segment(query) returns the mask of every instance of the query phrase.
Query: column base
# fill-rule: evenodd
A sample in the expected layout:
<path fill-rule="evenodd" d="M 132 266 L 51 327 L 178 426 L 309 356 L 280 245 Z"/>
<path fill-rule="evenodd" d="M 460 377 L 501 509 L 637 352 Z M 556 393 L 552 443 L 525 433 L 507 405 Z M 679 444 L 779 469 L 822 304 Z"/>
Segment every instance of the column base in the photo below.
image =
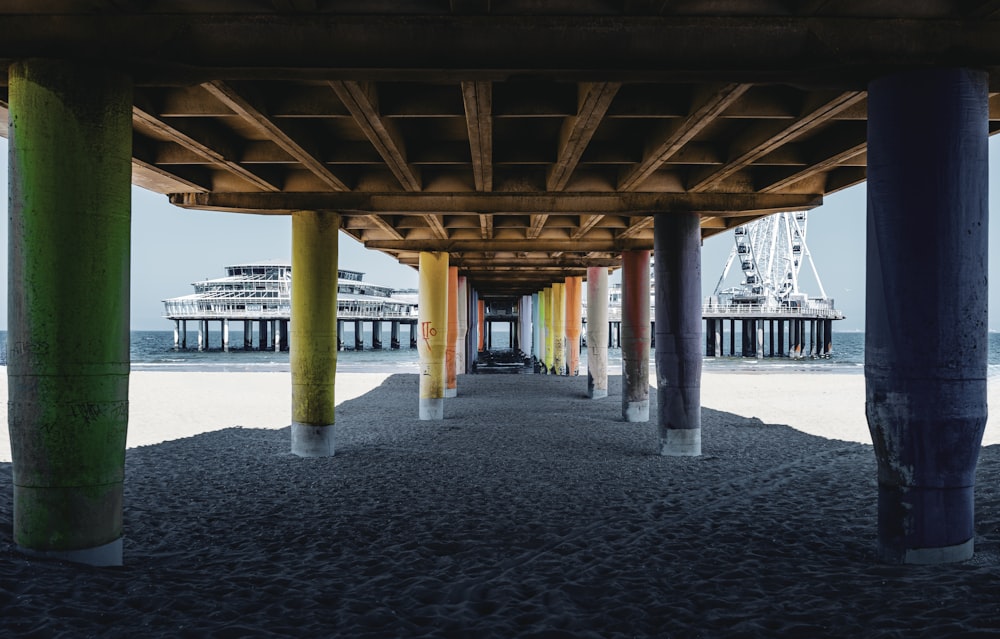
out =
<path fill-rule="evenodd" d="M 626 422 L 649 422 L 649 399 L 646 400 L 627 402 L 623 404 L 623 416 Z"/>
<path fill-rule="evenodd" d="M 91 548 L 66 551 L 40 551 L 17 546 L 18 551 L 28 556 L 61 560 L 98 567 L 117 566 L 123 566 L 123 537 L 103 545 Z"/>
<path fill-rule="evenodd" d="M 661 437 L 660 442 L 660 454 L 663 456 L 701 456 L 701 428 L 693 428 L 691 429 L 667 429 L 665 437 Z"/>
<path fill-rule="evenodd" d="M 609 395 L 607 389 L 588 389 L 588 398 L 595 399 L 605 398 Z"/>
<path fill-rule="evenodd" d="M 974 551 L 974 489 L 970 486 L 951 488 L 929 487 L 905 487 L 880 485 L 878 501 L 878 532 L 877 555 L 880 562 L 888 564 L 936 564 L 958 562 L 970 559 Z"/>
<path fill-rule="evenodd" d="M 334 424 L 316 425 L 293 422 L 291 426 L 291 453 L 300 457 L 325 457 L 334 456 L 335 452 L 334 437 Z"/>
<path fill-rule="evenodd" d="M 446 388 L 444 392 L 444 397 L 447 398 L 452 398 L 457 397 L 457 388 Z"/>
<path fill-rule="evenodd" d="M 419 398 L 419 420 L 442 420 L 444 417 L 444 402 L 443 398 L 430 398 L 432 399 Z"/>
<path fill-rule="evenodd" d="M 901 562 L 899 550 L 879 548 L 879 562 L 896 564 L 896 563 L 920 565 L 929 565 L 949 563 L 964 561 L 972 558 L 974 553 L 974 539 L 970 539 L 963 543 L 947 547 L 933 548 L 904 549 Z"/>

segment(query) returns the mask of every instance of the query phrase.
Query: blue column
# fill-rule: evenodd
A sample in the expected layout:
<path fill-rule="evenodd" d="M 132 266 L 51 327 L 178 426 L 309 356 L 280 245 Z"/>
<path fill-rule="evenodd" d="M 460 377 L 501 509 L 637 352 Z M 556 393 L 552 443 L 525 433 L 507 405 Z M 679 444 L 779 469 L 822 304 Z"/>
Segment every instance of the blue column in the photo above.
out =
<path fill-rule="evenodd" d="M 866 342 L 865 354 L 866 412 L 878 463 L 878 558 L 886 563 L 940 563 L 967 559 L 973 554 L 974 476 L 986 418 L 987 324 L 988 124 L 987 73 L 962 69 L 936 69 L 895 75 L 873 81 L 869 87 Z"/>
<path fill-rule="evenodd" d="M 661 454 L 673 456 L 696 456 L 701 454 L 701 426 L 700 385 L 702 364 L 701 349 L 701 248 L 700 216 L 696 213 L 672 213 L 656 215 L 654 226 L 655 309 L 657 397 L 658 409 L 657 414 Z"/>

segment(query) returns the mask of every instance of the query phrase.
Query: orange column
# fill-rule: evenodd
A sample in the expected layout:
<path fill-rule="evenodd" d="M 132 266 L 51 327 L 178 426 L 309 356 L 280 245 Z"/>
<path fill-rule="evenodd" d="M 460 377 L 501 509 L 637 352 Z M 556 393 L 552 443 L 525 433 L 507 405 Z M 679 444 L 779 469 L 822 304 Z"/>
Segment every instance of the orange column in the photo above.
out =
<path fill-rule="evenodd" d="M 456 352 L 458 336 L 458 268 L 454 266 L 449 266 L 448 273 L 448 298 L 447 321 L 446 366 L 446 380 L 445 397 L 457 397 L 457 381 Z"/>
<path fill-rule="evenodd" d="M 582 277 L 565 277 L 565 288 L 566 308 L 565 312 L 567 349 L 568 375 L 575 376 L 579 374 L 580 347 L 580 337 L 582 328 L 581 309 L 581 299 Z"/>

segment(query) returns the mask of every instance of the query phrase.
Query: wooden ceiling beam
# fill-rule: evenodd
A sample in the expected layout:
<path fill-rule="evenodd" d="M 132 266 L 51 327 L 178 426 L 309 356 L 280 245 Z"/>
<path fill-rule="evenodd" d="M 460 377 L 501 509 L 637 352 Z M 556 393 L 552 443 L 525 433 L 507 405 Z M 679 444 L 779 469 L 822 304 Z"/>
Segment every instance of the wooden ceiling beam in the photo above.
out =
<path fill-rule="evenodd" d="M 299 210 L 332 210 L 347 214 L 385 213 L 406 215 L 443 214 L 469 214 L 526 215 L 546 211 L 550 214 L 578 215 L 589 210 L 608 215 L 647 215 L 659 212 L 698 212 L 704 215 L 722 215 L 736 211 L 769 212 L 810 209 L 822 204 L 822 194 L 684 193 L 639 192 L 635 193 L 590 193 L 570 192 L 548 193 L 502 193 L 428 192 L 418 193 L 312 192 L 256 193 L 217 192 L 201 194 L 172 194 L 169 201 L 184 208 L 260 213 L 288 213 Z"/>
<path fill-rule="evenodd" d="M 447 240 L 449 236 L 447 231 L 442 222 L 440 215 L 425 215 L 423 219 L 424 219 L 436 238 L 443 240 Z"/>
<path fill-rule="evenodd" d="M 316 147 L 315 143 L 308 143 L 293 136 L 281 125 L 267 115 L 260 101 L 253 99 L 230 84 L 220 81 L 214 81 L 202 85 L 207 91 L 250 124 L 267 135 L 269 139 L 300 163 L 330 188 L 337 191 L 350 190 L 327 166 L 319 156 L 318 149 L 306 146 Z"/>
<path fill-rule="evenodd" d="M 582 83 L 579 88 L 580 96 L 577 116 L 565 119 L 560 132 L 558 158 L 548 173 L 547 182 L 547 191 L 560 191 L 564 189 L 594 134 L 601 123 L 621 85 L 615 82 L 603 82 L 601 83 Z"/>
<path fill-rule="evenodd" d="M 627 239 L 636 237 L 640 232 L 651 228 L 654 223 L 654 217 L 650 216 L 637 219 L 625 229 L 622 230 L 617 233 L 617 239 Z"/>
<path fill-rule="evenodd" d="M 493 135 L 492 112 L 492 83 L 487 81 L 468 81 L 461 84 L 471 155 L 476 190 L 481 192 L 492 191 L 493 185 Z"/>
<path fill-rule="evenodd" d="M 546 221 L 549 217 L 548 214 L 532 214 L 530 217 L 530 225 L 526 232 L 527 239 L 534 239 L 538 238 L 545 225 Z"/>
<path fill-rule="evenodd" d="M 559 251 L 579 253 L 600 252 L 616 253 L 633 248 L 651 248 L 652 240 L 635 239 L 627 238 L 603 240 L 582 240 L 569 243 L 564 240 L 541 239 L 531 240 L 494 240 L 490 241 L 474 240 L 435 239 L 430 238 L 422 240 L 367 240 L 363 242 L 366 247 L 379 250 L 397 251 L 401 250 L 412 251 L 485 252 L 483 251 L 502 252 L 522 251 L 527 253 Z"/>
<path fill-rule="evenodd" d="M 583 237 L 593 229 L 598 224 L 603 220 L 605 216 L 600 214 L 596 214 L 592 215 L 580 215 L 580 225 L 571 235 L 571 239 L 579 239 Z"/>
<path fill-rule="evenodd" d="M 813 96 L 815 104 L 807 106 L 806 112 L 801 116 L 789 124 L 782 122 L 749 130 L 746 134 L 731 143 L 727 163 L 696 175 L 687 188 L 693 192 L 701 192 L 717 187 L 722 181 L 776 149 L 815 128 L 826 123 L 839 112 L 866 98 L 866 92 L 840 92 L 832 97 Z"/>
<path fill-rule="evenodd" d="M 410 166 L 407 161 L 404 143 L 391 121 L 381 117 L 378 110 L 374 84 L 351 81 L 330 81 L 330 85 L 346 108 L 350 111 L 356 123 L 376 149 L 405 190 L 415 192 L 421 190 L 421 181 L 417 170 Z"/>
<path fill-rule="evenodd" d="M 375 226 L 391 236 L 392 239 L 397 240 L 401 240 L 405 239 L 404 237 L 395 226 L 381 215 L 377 214 L 372 214 L 367 217 Z"/>
<path fill-rule="evenodd" d="M 733 83 L 708 90 L 706 95 L 694 98 L 694 106 L 686 117 L 666 124 L 660 138 L 649 146 L 642 161 L 626 172 L 619 182 L 619 189 L 628 191 L 635 190 L 693 138 L 718 117 L 727 108 L 736 101 L 749 89 L 751 85 Z"/>
<path fill-rule="evenodd" d="M 493 214 L 482 214 L 479 216 L 480 222 L 480 230 L 482 239 L 487 240 L 493 239 L 494 233 L 493 218 Z"/>
<path fill-rule="evenodd" d="M 150 108 L 137 105 L 133 107 L 133 122 L 145 127 L 205 158 L 208 162 L 234 174 L 261 190 L 272 193 L 281 191 L 281 182 L 244 166 L 238 160 L 240 153 L 240 145 L 233 141 L 210 125 L 187 122 L 169 122 L 160 118 Z"/>

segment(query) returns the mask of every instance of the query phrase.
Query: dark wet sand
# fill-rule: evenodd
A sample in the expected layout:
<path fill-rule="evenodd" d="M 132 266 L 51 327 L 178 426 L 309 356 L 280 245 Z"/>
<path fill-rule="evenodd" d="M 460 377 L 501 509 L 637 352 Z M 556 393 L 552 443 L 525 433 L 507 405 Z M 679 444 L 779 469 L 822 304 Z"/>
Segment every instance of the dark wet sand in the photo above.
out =
<path fill-rule="evenodd" d="M 595 401 L 584 398 L 580 379 L 536 376 L 465 376 L 441 423 L 417 421 L 417 376 L 398 374 L 374 391 L 338 406 L 337 456 L 304 460 L 289 455 L 289 430 L 229 429 L 127 451 L 124 568 L 100 569 L 24 558 L 11 545 L 11 466 L 0 463 L 0 637 L 923 637 L 979 637 L 1000 634 L 1000 446 L 984 447 L 978 473 L 976 558 L 966 563 L 932 567 L 886 567 L 875 562 L 875 464 L 871 446 L 816 437 L 782 426 L 708 409 L 703 414 L 704 455 L 698 458 L 658 457 L 655 419 L 646 425 L 620 421 L 620 378 L 611 377 L 611 398 Z"/>

